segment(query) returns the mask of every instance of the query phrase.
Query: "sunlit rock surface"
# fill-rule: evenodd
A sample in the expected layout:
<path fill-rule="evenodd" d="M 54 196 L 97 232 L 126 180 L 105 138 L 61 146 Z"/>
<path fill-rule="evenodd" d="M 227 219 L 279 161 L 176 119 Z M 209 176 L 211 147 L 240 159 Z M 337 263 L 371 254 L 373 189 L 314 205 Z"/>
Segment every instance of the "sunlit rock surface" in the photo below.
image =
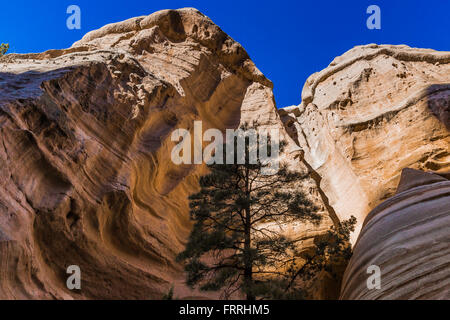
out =
<path fill-rule="evenodd" d="M 291 135 L 305 153 L 305 160 L 321 178 L 320 189 L 328 198 L 328 203 L 341 220 L 353 215 L 358 219 L 358 230 L 371 209 L 394 194 L 400 177 L 401 170 L 407 167 L 428 171 L 443 172 L 450 171 L 450 53 L 404 46 L 367 45 L 356 47 L 337 58 L 325 69 L 310 76 L 303 89 L 301 105 L 279 111 Z"/>
<path fill-rule="evenodd" d="M 282 226 L 283 230 L 306 248 L 332 225 L 355 214 L 361 224 L 369 211 L 394 193 L 402 168 L 410 167 L 441 172 L 449 169 L 449 54 L 429 50 L 373 45 L 355 48 L 338 58 L 326 69 L 312 76 L 304 87 L 302 104 L 277 111 L 270 82 L 255 66 L 242 46 L 227 35 L 207 17 L 194 9 L 167 10 L 109 25 L 89 33 L 70 48 L 31 54 L 9 54 L 0 59 L 0 299 L 161 299 L 173 284 L 176 298 L 215 298 L 219 296 L 190 290 L 184 284 L 185 274 L 174 258 L 183 248 L 190 230 L 187 196 L 197 190 L 199 177 L 207 172 L 203 165 L 176 165 L 169 159 L 176 142 L 171 141 L 171 133 L 178 128 L 193 130 L 194 120 L 202 120 L 203 130 L 236 128 L 242 123 L 256 121 L 264 128 L 278 129 L 288 146 L 281 157 L 293 169 L 308 173 L 309 177 L 300 186 L 317 204 L 324 218 L 320 226 L 298 224 Z M 83 289 L 71 291 L 66 288 L 66 268 L 71 265 L 81 266 Z M 317 288 L 315 298 L 327 297 L 325 288 Z"/>
<path fill-rule="evenodd" d="M 283 158 L 298 170 L 307 171 L 300 159 L 300 150 L 287 134 L 276 110 L 271 82 L 264 77 L 249 58 L 242 46 L 229 37 L 207 18 L 195 9 L 164 11 L 106 26 L 88 34 L 71 48 L 35 54 L 12 54 L 1 58 L 0 85 L 0 298 L 17 299 L 44 298 L 92 298 L 161 299 L 173 284 L 177 298 L 216 297 L 192 291 L 185 287 L 182 267 L 173 259 L 183 248 L 190 230 L 187 197 L 198 189 L 198 177 L 206 172 L 203 165 L 175 165 L 171 160 L 171 152 L 176 143 L 171 141 L 171 133 L 178 128 L 192 130 L 195 120 L 201 120 L 205 131 L 210 128 L 236 128 L 240 123 L 256 120 L 261 126 L 280 129 L 281 137 L 289 143 Z M 308 239 L 326 230 L 331 222 L 323 205 L 325 218 L 322 226 L 287 226 L 287 231 L 299 238 Z M 79 265 L 82 273 L 82 291 L 69 291 L 66 287 L 66 268 L 71 265 Z M 304 182 L 320 206 L 320 198 L 314 180 Z"/>

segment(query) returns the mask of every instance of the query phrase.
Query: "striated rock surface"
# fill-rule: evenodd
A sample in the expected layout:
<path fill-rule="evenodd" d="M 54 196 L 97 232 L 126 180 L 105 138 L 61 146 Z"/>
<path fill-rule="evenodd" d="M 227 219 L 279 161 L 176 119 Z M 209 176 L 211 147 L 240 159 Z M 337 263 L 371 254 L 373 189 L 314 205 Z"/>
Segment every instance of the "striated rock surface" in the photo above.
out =
<path fill-rule="evenodd" d="M 185 278 L 181 266 L 174 262 L 174 257 L 182 250 L 190 230 L 187 197 L 196 190 L 199 176 L 206 172 L 203 165 L 173 165 L 170 155 L 176 143 L 171 141 L 171 133 L 178 128 L 192 130 L 195 120 L 202 120 L 203 130 L 234 128 L 245 121 L 256 120 L 264 127 L 281 129 L 281 134 L 288 142 L 287 152 L 283 157 L 299 170 L 308 170 L 299 160 L 300 150 L 287 134 L 276 110 L 271 84 L 255 66 L 241 46 L 195 9 L 168 10 L 110 25 L 89 33 L 69 49 L 33 54 L 10 54 L 0 59 L 0 297 L 9 299 L 52 298 L 160 299 L 174 284 L 176 298 L 196 298 L 205 296 L 189 290 L 183 284 Z M 321 227 L 303 226 L 288 226 L 288 232 L 306 241 L 325 230 L 332 222 L 328 217 Z M 66 268 L 71 265 L 79 265 L 82 272 L 82 291 L 69 291 L 66 287 Z M 305 182 L 320 205 L 321 200 L 313 179 Z"/>
<path fill-rule="evenodd" d="M 358 46 L 337 58 L 327 68 L 310 76 L 303 89 L 301 105 L 280 110 L 280 114 L 291 135 L 305 153 L 304 158 L 320 178 L 320 189 L 328 199 L 328 204 L 340 219 L 346 219 L 353 214 L 358 220 L 358 230 L 371 209 L 394 194 L 403 168 L 408 167 L 428 171 L 445 172 L 450 170 L 450 52 L 439 52 L 428 49 L 416 49 L 405 46 L 375 45 Z"/>
<path fill-rule="evenodd" d="M 409 169 L 405 169 L 402 174 L 397 194 L 375 208 L 367 217 L 354 249 L 354 253 L 345 272 L 341 293 L 341 299 L 360 299 L 364 300 L 381 299 L 450 299 L 450 181 L 443 176 Z M 373 265 L 379 266 L 381 273 L 380 288 L 369 290 L 366 284 L 367 279 L 372 275 L 367 273 L 367 269 Z"/>
<path fill-rule="evenodd" d="M 361 224 L 370 210 L 394 193 L 402 169 L 406 167 L 444 172 L 449 169 L 449 112 L 450 54 L 401 46 L 365 46 L 355 48 L 338 58 L 326 69 L 310 77 L 305 85 L 302 104 L 277 111 L 272 91 L 272 84 L 255 66 L 242 46 L 227 35 L 207 17 L 194 9 L 167 10 L 109 25 L 87 34 L 70 48 L 31 54 L 10 54 L 0 58 L 0 298 L 13 299 L 159 299 L 174 285 L 176 298 L 215 298 L 185 288 L 182 268 L 173 259 L 182 250 L 190 230 L 187 196 L 197 190 L 199 177 L 207 171 L 202 165 L 176 165 L 169 159 L 176 142 L 171 142 L 171 133 L 178 128 L 193 130 L 195 120 L 202 120 L 203 130 L 236 128 L 242 123 L 255 120 L 264 128 L 277 128 L 288 144 L 282 158 L 294 169 L 309 173 L 310 178 L 301 185 L 321 209 L 325 219 L 319 227 L 308 225 L 284 225 L 283 229 L 307 247 L 330 226 L 354 214 Z M 71 265 L 79 265 L 82 271 L 82 291 L 69 291 L 66 287 L 66 268 Z M 315 297 L 324 297 L 327 290 L 320 289 Z"/>

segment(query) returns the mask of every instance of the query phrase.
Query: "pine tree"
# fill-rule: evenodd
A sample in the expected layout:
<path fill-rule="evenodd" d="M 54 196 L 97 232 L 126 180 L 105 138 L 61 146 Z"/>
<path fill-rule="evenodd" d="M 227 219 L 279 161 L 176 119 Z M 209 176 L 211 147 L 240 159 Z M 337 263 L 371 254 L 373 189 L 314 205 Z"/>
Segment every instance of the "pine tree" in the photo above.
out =
<path fill-rule="evenodd" d="M 278 287 L 278 297 L 290 288 L 286 276 L 295 275 L 293 267 L 296 260 L 297 248 L 295 241 L 285 236 L 279 226 L 297 221 L 319 224 L 322 216 L 317 213 L 318 209 L 296 185 L 307 176 L 288 170 L 286 164 L 281 164 L 277 173 L 270 176 L 263 174 L 268 165 L 259 160 L 252 165 L 249 160 L 250 144 L 246 143 L 245 162 L 241 164 L 209 164 L 210 173 L 200 179 L 200 191 L 190 196 L 190 214 L 194 224 L 185 250 L 178 256 L 178 260 L 184 262 L 187 273 L 187 284 L 193 287 L 198 286 L 205 291 L 215 291 L 222 290 L 224 298 L 228 298 L 237 291 L 241 291 L 249 301 L 266 295 L 277 298 L 277 293 L 269 292 Z M 285 144 L 280 142 L 279 148 L 283 149 Z M 249 130 L 249 126 L 243 126 L 243 130 Z"/>

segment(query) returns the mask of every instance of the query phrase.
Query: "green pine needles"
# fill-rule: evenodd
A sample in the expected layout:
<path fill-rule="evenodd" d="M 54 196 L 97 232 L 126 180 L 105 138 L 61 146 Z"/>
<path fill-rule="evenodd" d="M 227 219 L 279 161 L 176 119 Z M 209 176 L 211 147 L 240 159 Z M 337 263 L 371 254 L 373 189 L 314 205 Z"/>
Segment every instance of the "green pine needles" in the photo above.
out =
<path fill-rule="evenodd" d="M 333 257 L 346 257 L 352 254 L 348 240 L 355 221 L 350 221 L 329 231 L 327 242 L 319 243 L 314 253 L 306 257 L 301 255 L 298 248 L 298 239 L 292 239 L 283 232 L 285 226 L 295 222 L 303 223 L 307 222 L 317 225 L 323 220 L 317 208 L 302 191 L 300 183 L 307 176 L 289 170 L 285 164 L 281 164 L 277 173 L 270 176 L 262 174 L 263 169 L 268 165 L 259 161 L 255 164 L 249 164 L 249 151 L 251 147 L 246 142 L 245 164 L 209 164 L 210 173 L 200 179 L 200 191 L 190 196 L 190 214 L 194 224 L 185 250 L 176 258 L 184 263 L 187 274 L 187 285 L 206 291 L 220 291 L 225 299 L 243 295 L 248 301 L 260 298 L 271 299 L 301 299 L 306 297 L 304 290 L 297 284 L 304 280 L 308 280 L 323 269 L 329 268 Z M 285 143 L 280 143 L 280 151 L 284 148 Z"/>
<path fill-rule="evenodd" d="M 9 49 L 9 44 L 7 44 L 1 43 L 0 46 L 0 57 L 4 55 Z"/>

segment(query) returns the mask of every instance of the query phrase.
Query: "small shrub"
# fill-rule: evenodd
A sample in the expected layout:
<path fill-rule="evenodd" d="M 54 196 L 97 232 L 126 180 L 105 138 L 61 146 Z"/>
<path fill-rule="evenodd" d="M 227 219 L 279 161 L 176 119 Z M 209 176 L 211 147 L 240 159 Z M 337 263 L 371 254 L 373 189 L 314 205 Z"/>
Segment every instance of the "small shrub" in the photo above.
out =
<path fill-rule="evenodd" d="M 0 46 L 0 57 L 4 55 L 8 51 L 9 47 L 9 44 L 7 44 L 1 43 Z"/>

